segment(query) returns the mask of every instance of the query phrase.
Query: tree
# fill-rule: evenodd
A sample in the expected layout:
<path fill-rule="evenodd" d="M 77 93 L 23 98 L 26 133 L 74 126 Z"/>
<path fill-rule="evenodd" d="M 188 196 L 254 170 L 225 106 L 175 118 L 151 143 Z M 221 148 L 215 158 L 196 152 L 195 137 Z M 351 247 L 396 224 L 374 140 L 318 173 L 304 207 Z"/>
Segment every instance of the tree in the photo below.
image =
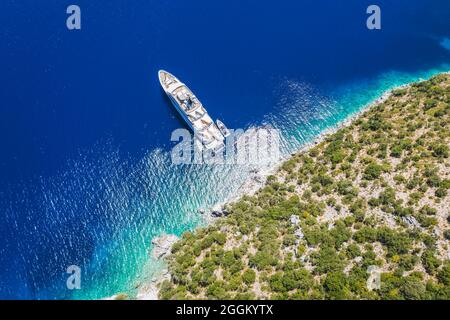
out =
<path fill-rule="evenodd" d="M 392 255 L 399 254 L 406 254 L 411 247 L 412 241 L 406 233 L 397 232 L 391 229 L 385 227 L 378 230 L 377 235 L 378 233 L 378 240 L 388 248 L 388 254 Z"/>
<path fill-rule="evenodd" d="M 447 190 L 443 188 L 440 188 L 436 189 L 435 193 L 436 197 L 440 198 L 444 198 L 446 196 L 447 192 Z"/>
<path fill-rule="evenodd" d="M 161 283 L 158 294 L 160 299 L 164 300 L 168 300 L 173 296 L 174 292 L 173 287 L 170 281 L 166 280 Z"/>
<path fill-rule="evenodd" d="M 254 270 L 252 269 L 248 269 L 246 270 L 245 270 L 242 276 L 242 278 L 245 284 L 250 285 L 254 283 L 256 278 L 256 274 Z"/>
<path fill-rule="evenodd" d="M 361 251 L 358 245 L 354 244 L 351 244 L 346 248 L 347 256 L 352 259 L 357 257 L 360 256 L 361 256 Z"/>
<path fill-rule="evenodd" d="M 407 271 L 412 270 L 419 260 L 419 259 L 416 255 L 406 254 L 408 255 L 403 255 L 399 256 L 399 267 L 402 268 Z"/>
<path fill-rule="evenodd" d="M 441 283 L 442 283 L 446 286 L 450 286 L 450 261 L 448 260 L 447 260 L 443 267 L 441 271 L 439 272 L 437 277 Z"/>
<path fill-rule="evenodd" d="M 434 275 L 441 264 L 441 261 L 435 257 L 434 252 L 434 250 L 428 249 L 423 252 L 422 257 L 422 263 L 425 269 L 430 275 Z"/>
<path fill-rule="evenodd" d="M 342 180 L 340 181 L 339 181 L 336 188 L 337 192 L 341 195 L 349 195 L 356 196 L 358 193 L 357 189 L 353 187 L 353 183 L 351 181 L 347 180 Z"/>
<path fill-rule="evenodd" d="M 254 255 L 249 258 L 249 264 L 251 267 L 255 267 L 259 270 L 262 270 L 270 266 L 274 266 L 278 263 L 276 257 L 266 250 L 267 251 L 259 251 Z"/>
<path fill-rule="evenodd" d="M 449 148 L 447 145 L 443 144 L 434 144 L 431 146 L 433 151 L 433 156 L 440 158 L 447 158 L 449 154 Z"/>
<path fill-rule="evenodd" d="M 277 272 L 277 273 L 271 276 L 269 281 L 270 289 L 276 292 L 282 292 L 286 291 L 285 287 L 284 287 L 282 279 L 283 279 L 283 273 L 281 272 Z"/>
<path fill-rule="evenodd" d="M 424 110 L 426 111 L 436 106 L 437 104 L 437 100 L 433 99 L 427 99 L 424 103 Z"/>
<path fill-rule="evenodd" d="M 359 243 L 374 242 L 377 240 L 377 230 L 371 227 L 368 227 L 364 226 L 359 230 L 354 233 L 353 237 L 355 241 Z"/>
<path fill-rule="evenodd" d="M 450 229 L 448 229 L 444 231 L 444 236 L 446 240 L 450 240 Z"/>
<path fill-rule="evenodd" d="M 332 272 L 327 275 L 323 284 L 324 289 L 329 299 L 339 300 L 348 299 L 350 296 L 350 292 L 348 288 L 348 282 L 346 277 L 343 272 Z"/>
<path fill-rule="evenodd" d="M 391 154 L 389 154 L 393 157 L 398 158 L 400 158 L 402 154 L 402 152 L 403 151 L 401 147 L 402 146 L 396 145 L 391 148 Z"/>
<path fill-rule="evenodd" d="M 384 127 L 385 125 L 384 121 L 383 120 L 379 114 L 374 114 L 376 115 L 371 116 L 368 121 L 366 127 L 367 125 L 367 128 L 373 131 L 376 131 Z"/>
<path fill-rule="evenodd" d="M 416 277 L 412 276 L 407 276 L 409 277 L 405 277 L 401 286 L 400 291 L 404 298 L 408 300 L 417 300 L 425 298 L 426 288 L 424 284 L 421 280 Z"/>
<path fill-rule="evenodd" d="M 216 243 L 218 243 L 220 245 L 224 245 L 226 241 L 226 235 L 224 233 L 215 231 L 217 232 L 215 232 L 212 233 L 212 237 Z"/>
<path fill-rule="evenodd" d="M 223 300 L 227 299 L 228 295 L 225 289 L 225 283 L 222 281 L 216 281 L 210 285 L 207 290 L 207 295 L 209 299 Z"/>
<path fill-rule="evenodd" d="M 352 234 L 352 233 L 349 228 L 348 229 L 342 221 L 338 221 L 335 226 L 329 233 L 331 237 L 334 241 L 335 249 L 339 249 L 342 244 L 346 242 L 351 238 Z"/>
<path fill-rule="evenodd" d="M 285 235 L 285 236 L 283 240 L 283 244 L 286 248 L 287 247 L 294 245 L 296 243 L 296 239 L 295 235 L 289 234 Z"/>
<path fill-rule="evenodd" d="M 327 246 L 325 246 L 317 252 L 312 255 L 312 259 L 315 266 L 314 272 L 320 274 L 324 274 L 330 272 L 335 272 L 343 270 L 344 265 L 345 261 L 340 257 L 339 257 L 334 248 Z"/>
<path fill-rule="evenodd" d="M 382 166 L 375 163 L 370 163 L 366 168 L 364 172 L 364 178 L 368 180 L 373 180 L 378 179 L 383 171 L 383 167 Z"/>

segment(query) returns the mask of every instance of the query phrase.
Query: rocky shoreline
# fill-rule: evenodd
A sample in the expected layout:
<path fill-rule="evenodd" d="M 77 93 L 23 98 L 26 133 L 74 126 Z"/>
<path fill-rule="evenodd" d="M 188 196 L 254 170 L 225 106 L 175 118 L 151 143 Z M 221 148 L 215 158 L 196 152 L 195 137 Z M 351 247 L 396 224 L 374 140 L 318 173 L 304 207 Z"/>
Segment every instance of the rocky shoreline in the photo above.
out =
<path fill-rule="evenodd" d="M 138 291 L 136 298 L 138 300 L 158 300 L 158 287 L 162 282 L 166 280 L 170 280 L 171 275 L 165 267 L 159 274 L 154 276 L 148 283 L 144 283 L 139 286 Z M 172 234 L 164 234 L 160 236 L 155 238 L 151 242 L 153 246 L 152 255 L 156 260 L 163 260 L 170 254 L 172 245 L 180 239 L 177 236 Z"/>
<path fill-rule="evenodd" d="M 170 252 L 171 247 L 179 238 L 175 235 L 171 235 L 163 234 L 162 236 L 154 238 L 151 243 L 154 245 L 152 252 L 153 257 L 158 260 L 163 258 L 167 256 Z"/>
<path fill-rule="evenodd" d="M 238 201 L 243 195 L 252 195 L 265 185 L 267 177 L 275 173 L 284 162 L 296 154 L 306 152 L 311 148 L 319 144 L 329 136 L 341 129 L 349 126 L 358 118 L 373 107 L 384 102 L 391 96 L 393 91 L 409 87 L 412 84 L 408 84 L 396 87 L 386 92 L 380 97 L 367 105 L 338 124 L 324 131 L 312 141 L 308 143 L 291 155 L 280 158 L 277 164 L 269 168 L 262 170 L 254 170 L 251 175 L 238 189 L 232 198 L 230 198 L 223 202 L 216 205 L 209 210 L 199 209 L 199 213 L 206 216 L 206 220 L 210 223 L 214 222 L 218 218 L 225 217 L 229 214 L 226 208 L 228 204 Z M 166 268 L 161 273 L 161 274 L 155 277 L 148 283 L 143 284 L 140 288 L 137 297 L 140 300 L 158 300 L 158 286 L 165 280 L 170 280 L 171 275 Z M 163 259 L 169 255 L 171 250 L 171 246 L 179 239 L 173 235 L 163 235 L 152 240 L 152 244 L 156 247 L 153 250 L 153 256 L 159 260 Z"/>
<path fill-rule="evenodd" d="M 448 106 L 450 79 L 448 75 L 440 74 L 430 79 L 412 84 L 403 89 L 388 92 L 361 111 L 323 133 L 320 137 L 284 162 L 274 174 L 267 178 L 267 186 L 251 197 L 243 197 L 239 201 L 225 206 L 226 212 L 215 212 L 213 216 L 229 215 L 177 242 L 171 255 L 169 269 L 173 277 L 159 288 L 159 297 L 166 300 L 201 299 L 339 299 L 377 300 L 382 299 L 413 300 L 448 299 L 449 272 L 448 247 L 450 236 L 448 209 L 445 205 L 448 201 L 450 144 L 448 134 Z M 386 278 L 384 286 L 374 290 L 366 274 L 372 272 L 369 266 L 378 266 Z"/>

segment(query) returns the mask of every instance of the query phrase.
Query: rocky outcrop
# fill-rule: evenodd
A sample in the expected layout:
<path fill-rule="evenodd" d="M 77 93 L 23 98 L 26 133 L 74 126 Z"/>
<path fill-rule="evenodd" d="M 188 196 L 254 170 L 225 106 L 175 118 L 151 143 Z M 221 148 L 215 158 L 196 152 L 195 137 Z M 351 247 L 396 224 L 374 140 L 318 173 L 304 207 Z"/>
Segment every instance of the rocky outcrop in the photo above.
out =
<path fill-rule="evenodd" d="M 211 212 L 211 216 L 215 218 L 224 217 L 229 215 L 229 212 L 227 210 L 223 209 L 219 210 L 214 210 Z"/>
<path fill-rule="evenodd" d="M 411 216 L 405 216 L 401 218 L 404 223 L 408 225 L 408 227 L 415 228 L 420 228 L 420 224 L 419 223 L 416 219 L 415 217 Z"/>
<path fill-rule="evenodd" d="M 154 246 L 152 253 L 154 258 L 159 260 L 165 257 L 170 254 L 171 246 L 179 239 L 176 235 L 171 235 L 163 234 L 162 236 L 154 238 L 152 241 L 152 243 Z"/>
<path fill-rule="evenodd" d="M 158 287 L 162 282 L 166 280 L 170 280 L 171 276 L 167 269 L 164 269 L 153 278 L 151 280 L 140 285 L 136 297 L 137 300 L 158 300 Z M 180 239 L 177 236 L 172 234 L 164 234 L 159 237 L 154 238 L 151 242 L 153 246 L 152 254 L 155 259 L 159 260 L 163 259 L 171 253 L 171 248 L 174 243 Z"/>
<path fill-rule="evenodd" d="M 158 293 L 159 289 L 158 288 L 160 284 L 166 280 L 170 280 L 171 276 L 167 269 L 164 269 L 158 276 L 153 278 L 148 282 L 140 286 L 137 294 L 136 297 L 137 300 L 158 300 Z"/>

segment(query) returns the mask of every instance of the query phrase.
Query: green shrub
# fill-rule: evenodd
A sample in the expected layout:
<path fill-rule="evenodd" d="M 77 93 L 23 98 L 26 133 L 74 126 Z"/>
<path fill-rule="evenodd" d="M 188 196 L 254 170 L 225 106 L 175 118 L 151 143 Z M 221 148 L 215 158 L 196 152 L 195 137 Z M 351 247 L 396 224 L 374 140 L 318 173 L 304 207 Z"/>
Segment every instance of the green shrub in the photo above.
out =
<path fill-rule="evenodd" d="M 450 240 L 450 229 L 448 229 L 444 231 L 444 236 L 446 240 Z"/>
<path fill-rule="evenodd" d="M 319 251 L 312 254 L 312 260 L 315 266 L 314 272 L 317 274 L 324 274 L 329 272 L 333 272 L 342 271 L 344 266 L 345 261 L 340 257 L 338 255 L 335 249 L 330 247 L 323 247 Z"/>
<path fill-rule="evenodd" d="M 228 295 L 225 289 L 225 283 L 222 281 L 217 281 L 208 286 L 207 291 L 206 293 L 209 299 L 220 300 L 224 300 L 228 298 Z"/>
<path fill-rule="evenodd" d="M 448 158 L 449 152 L 449 148 L 447 145 L 443 144 L 433 144 L 431 147 L 433 151 L 433 156 L 440 158 Z"/>
<path fill-rule="evenodd" d="M 441 262 L 439 259 L 435 257 L 435 252 L 432 250 L 428 249 L 427 248 L 422 255 L 422 263 L 425 269 L 430 275 L 434 275 L 441 264 Z"/>
<path fill-rule="evenodd" d="M 352 259 L 357 257 L 360 256 L 361 256 L 361 251 L 358 245 L 354 244 L 350 244 L 346 249 L 347 256 Z"/>
<path fill-rule="evenodd" d="M 383 167 L 382 166 L 375 163 L 370 163 L 366 168 L 364 171 L 364 178 L 368 180 L 373 180 L 378 179 L 383 171 Z"/>
<path fill-rule="evenodd" d="M 447 260 L 442 269 L 438 274 L 437 279 L 446 286 L 450 286 L 450 261 L 448 260 Z"/>
<path fill-rule="evenodd" d="M 427 205 L 425 205 L 420 209 L 420 213 L 427 215 L 434 215 L 438 212 L 437 211 L 436 209 L 431 207 Z"/>
<path fill-rule="evenodd" d="M 287 247 L 294 245 L 296 243 L 296 239 L 295 235 L 289 234 L 285 235 L 285 236 L 283 240 L 283 244 L 286 248 Z"/>
<path fill-rule="evenodd" d="M 348 286 L 348 282 L 346 276 L 343 272 L 332 272 L 327 275 L 324 281 L 323 286 L 327 296 L 329 299 L 338 300 L 348 299 L 350 296 L 350 292 Z"/>
<path fill-rule="evenodd" d="M 401 157 L 402 153 L 403 150 L 402 150 L 401 146 L 397 145 L 395 145 L 395 146 L 391 148 L 391 152 L 390 154 L 392 157 L 399 158 Z"/>
<path fill-rule="evenodd" d="M 243 280 L 245 284 L 250 285 L 254 283 L 256 278 L 256 274 L 254 270 L 252 269 L 249 269 L 245 270 L 242 276 L 242 280 Z"/>
<path fill-rule="evenodd" d="M 355 241 L 359 243 L 374 242 L 377 240 L 377 230 L 373 228 L 369 227 L 364 227 L 354 233 L 353 237 Z"/>
<path fill-rule="evenodd" d="M 399 254 L 405 254 L 411 249 L 412 241 L 406 233 L 397 232 L 389 228 L 383 227 L 377 231 L 378 239 L 382 244 L 386 246 L 388 250 L 388 254 L 392 255 Z"/>
<path fill-rule="evenodd" d="M 436 106 L 438 102 L 436 101 L 438 100 L 432 99 L 427 99 L 424 103 L 424 110 L 426 111 Z"/>
<path fill-rule="evenodd" d="M 440 198 L 444 198 L 446 196 L 447 192 L 447 190 L 443 188 L 438 188 L 437 190 L 436 188 L 435 195 L 436 197 Z"/>
<path fill-rule="evenodd" d="M 270 266 L 274 266 L 277 264 L 277 260 L 275 256 L 270 252 L 266 251 L 258 251 L 257 253 L 249 258 L 249 264 L 251 267 L 255 267 L 259 270 L 263 270 L 268 267 Z"/>
<path fill-rule="evenodd" d="M 405 300 L 418 300 L 423 299 L 425 298 L 426 288 L 424 283 L 419 279 L 413 276 L 408 276 L 403 279 L 402 284 L 400 288 L 400 291 Z"/>

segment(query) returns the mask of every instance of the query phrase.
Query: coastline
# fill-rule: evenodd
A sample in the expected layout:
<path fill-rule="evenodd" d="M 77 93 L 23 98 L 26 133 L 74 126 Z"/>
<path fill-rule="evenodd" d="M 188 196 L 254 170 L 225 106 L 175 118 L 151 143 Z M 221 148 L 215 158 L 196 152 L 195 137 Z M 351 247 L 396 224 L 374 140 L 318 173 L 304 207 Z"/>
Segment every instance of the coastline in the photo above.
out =
<path fill-rule="evenodd" d="M 231 197 L 226 200 L 215 205 L 210 209 L 206 211 L 205 215 L 210 218 L 209 220 L 213 222 L 220 217 L 214 217 L 210 214 L 215 211 L 219 211 L 223 210 L 225 206 L 234 203 L 244 196 L 250 196 L 257 192 L 262 187 L 266 184 L 267 177 L 275 173 L 285 161 L 287 161 L 297 154 L 308 152 L 310 149 L 324 141 L 327 137 L 335 133 L 340 130 L 349 126 L 366 112 L 389 99 L 393 92 L 397 90 L 404 89 L 415 83 L 420 82 L 425 80 L 420 80 L 403 85 L 397 86 L 385 92 L 379 97 L 362 107 L 361 110 L 355 112 L 333 126 L 324 130 L 311 141 L 306 143 L 296 151 L 288 155 L 280 157 L 279 161 L 274 165 L 264 170 L 257 171 L 242 184 Z M 441 74 L 450 74 L 450 71 L 444 72 Z"/>
<path fill-rule="evenodd" d="M 306 143 L 296 151 L 288 155 L 281 156 L 277 163 L 263 170 L 258 170 L 251 175 L 236 191 L 233 195 L 224 201 L 216 204 L 209 209 L 203 212 L 207 225 L 214 223 L 217 219 L 226 215 L 226 207 L 239 200 L 244 196 L 249 196 L 253 195 L 266 184 L 267 178 L 278 170 L 283 163 L 298 154 L 302 154 L 307 152 L 312 148 L 324 141 L 326 138 L 340 130 L 349 126 L 360 117 L 378 105 L 388 100 L 392 95 L 394 91 L 407 88 L 414 84 L 427 80 L 426 78 L 406 84 L 394 87 L 386 91 L 380 96 L 336 124 L 324 130 L 311 141 Z M 171 278 L 167 266 L 153 276 L 150 282 L 144 282 L 139 285 L 139 290 L 136 299 L 141 300 L 158 300 L 159 287 L 162 282 Z M 163 261 L 171 252 L 171 245 L 164 244 L 165 249 L 159 258 Z M 165 235 L 153 239 L 152 243 L 160 241 Z M 450 71 L 436 73 L 430 77 L 440 74 L 450 74 Z"/>
<path fill-rule="evenodd" d="M 222 212 L 225 206 L 237 202 L 242 196 L 250 196 L 257 192 L 262 187 L 265 185 L 267 177 L 275 173 L 285 161 L 287 161 L 297 154 L 307 152 L 312 148 L 325 140 L 329 136 L 344 128 L 349 126 L 362 115 L 377 105 L 386 101 L 391 95 L 393 91 L 406 88 L 413 84 L 425 80 L 420 80 L 403 85 L 397 86 L 385 92 L 379 97 L 362 107 L 362 109 L 350 115 L 333 126 L 324 130 L 311 141 L 306 143 L 296 151 L 288 155 L 281 156 L 277 163 L 263 170 L 259 170 L 246 180 L 236 191 L 233 195 L 224 201 L 216 204 L 204 213 L 208 220 L 212 222 L 221 217 L 210 214 L 216 211 Z M 441 73 L 450 74 L 450 71 Z"/>

